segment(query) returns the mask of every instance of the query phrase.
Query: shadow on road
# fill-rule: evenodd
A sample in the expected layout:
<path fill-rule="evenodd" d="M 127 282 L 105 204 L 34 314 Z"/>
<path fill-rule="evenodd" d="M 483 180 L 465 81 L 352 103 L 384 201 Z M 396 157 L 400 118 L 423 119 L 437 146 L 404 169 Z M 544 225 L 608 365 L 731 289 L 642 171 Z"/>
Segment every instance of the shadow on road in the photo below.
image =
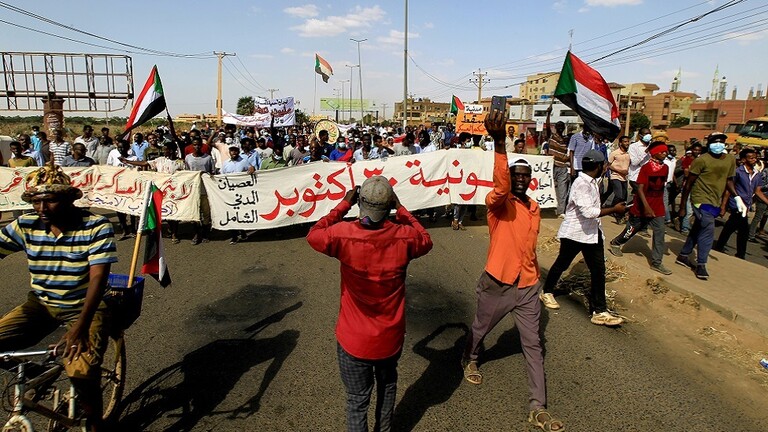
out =
<path fill-rule="evenodd" d="M 460 361 L 468 329 L 464 323 L 452 323 L 440 326 L 423 339 L 415 344 L 413 352 L 428 360 L 429 364 L 417 381 L 408 388 L 396 407 L 394 423 L 397 430 L 412 431 L 430 407 L 441 404 L 448 401 L 463 379 L 463 373 L 460 367 Z M 429 348 L 429 344 L 447 330 L 452 328 L 460 329 L 461 333 L 452 346 L 444 349 Z"/>
<path fill-rule="evenodd" d="M 160 427 L 167 431 L 188 431 L 193 429 L 203 417 L 217 415 L 225 415 L 229 418 L 247 417 L 259 411 L 261 399 L 279 372 L 284 362 L 296 347 L 300 332 L 296 330 L 286 330 L 271 338 L 255 339 L 256 335 L 271 324 L 281 321 L 287 314 L 300 308 L 303 302 L 298 302 L 249 326 L 242 330 L 251 334 L 246 338 L 216 340 L 184 356 L 183 360 L 162 370 L 139 386 L 123 400 L 123 413 L 119 427 L 124 432 L 157 429 L 156 421 L 164 419 Z M 215 411 L 216 407 L 223 401 L 245 373 L 255 366 L 270 361 L 256 393 L 238 407 L 229 410 Z"/>

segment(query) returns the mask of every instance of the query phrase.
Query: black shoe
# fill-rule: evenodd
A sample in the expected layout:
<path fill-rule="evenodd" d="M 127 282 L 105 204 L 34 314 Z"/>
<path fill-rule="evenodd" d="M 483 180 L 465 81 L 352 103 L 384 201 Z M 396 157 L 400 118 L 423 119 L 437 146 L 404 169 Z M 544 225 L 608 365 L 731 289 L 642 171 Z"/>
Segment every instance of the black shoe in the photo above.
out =
<path fill-rule="evenodd" d="M 678 255 L 676 259 L 675 263 L 688 268 L 690 269 L 692 266 L 687 255 Z"/>
<path fill-rule="evenodd" d="M 701 264 L 696 266 L 695 275 L 698 279 L 704 280 L 708 280 L 709 276 L 709 275 L 706 269 L 706 266 Z"/>

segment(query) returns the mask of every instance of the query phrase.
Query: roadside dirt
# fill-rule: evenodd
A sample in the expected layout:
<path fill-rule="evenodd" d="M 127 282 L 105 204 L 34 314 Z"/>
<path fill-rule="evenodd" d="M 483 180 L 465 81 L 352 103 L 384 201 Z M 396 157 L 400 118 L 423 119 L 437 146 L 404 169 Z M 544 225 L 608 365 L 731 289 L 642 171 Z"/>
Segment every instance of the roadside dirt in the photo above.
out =
<path fill-rule="evenodd" d="M 650 271 L 641 275 L 629 273 L 617 260 L 609 258 L 606 263 L 606 292 L 610 308 L 625 317 L 629 322 L 621 328 L 625 332 L 643 332 L 655 337 L 671 358 L 679 360 L 690 367 L 693 372 L 712 379 L 712 385 L 716 387 L 718 392 L 733 400 L 748 400 L 758 406 L 764 406 L 765 396 L 768 385 L 768 372 L 759 364 L 760 358 L 768 358 L 768 338 L 745 329 L 701 305 L 695 299 L 671 291 L 660 278 L 656 277 Z M 588 287 L 590 275 L 582 260 L 574 264 L 561 281 L 575 291 Z M 557 256 L 559 244 L 556 238 L 543 236 L 539 239 L 539 257 L 542 268 L 548 268 Z"/>

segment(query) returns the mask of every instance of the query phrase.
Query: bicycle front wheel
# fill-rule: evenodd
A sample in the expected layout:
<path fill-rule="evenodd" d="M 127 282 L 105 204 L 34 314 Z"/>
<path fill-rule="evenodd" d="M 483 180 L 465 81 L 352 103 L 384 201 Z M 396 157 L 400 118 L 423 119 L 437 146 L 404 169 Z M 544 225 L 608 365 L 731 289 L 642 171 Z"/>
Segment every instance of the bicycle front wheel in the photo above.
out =
<path fill-rule="evenodd" d="M 108 346 L 101 367 L 101 385 L 103 401 L 103 419 L 108 422 L 114 419 L 114 416 L 118 414 L 118 408 L 122 399 L 125 383 L 126 364 L 127 360 L 124 337 L 122 333 L 117 336 L 110 338 Z"/>

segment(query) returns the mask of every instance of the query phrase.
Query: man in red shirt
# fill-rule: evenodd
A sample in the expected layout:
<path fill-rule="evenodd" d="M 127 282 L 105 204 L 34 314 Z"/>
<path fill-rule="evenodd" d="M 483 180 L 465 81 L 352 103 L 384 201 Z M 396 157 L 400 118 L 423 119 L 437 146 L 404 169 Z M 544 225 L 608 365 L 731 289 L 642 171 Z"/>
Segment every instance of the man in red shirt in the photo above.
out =
<path fill-rule="evenodd" d="M 341 202 L 327 215 L 318 221 L 308 233 L 307 240 L 312 248 L 340 261 L 341 291 L 339 318 L 336 327 L 337 351 L 341 377 L 347 391 L 347 431 L 368 431 L 367 412 L 375 378 L 377 384 L 376 431 L 390 431 L 397 386 L 397 363 L 401 354 L 405 331 L 405 286 L 406 270 L 410 261 L 428 253 L 433 246 L 430 236 L 420 223 L 402 206 L 386 178 L 376 175 L 366 180 L 361 187 L 349 191 Z M 358 199 L 359 195 L 359 215 L 356 221 L 341 221 Z M 387 217 L 393 207 L 396 211 L 395 222 L 389 221 Z"/>
<path fill-rule="evenodd" d="M 653 231 L 653 243 L 651 261 L 651 269 L 665 275 L 673 273 L 663 265 L 662 261 L 665 245 L 664 238 L 665 230 L 664 225 L 665 209 L 664 191 L 669 170 L 669 166 L 664 163 L 668 150 L 665 141 L 655 141 L 649 145 L 648 150 L 651 155 L 651 160 L 641 167 L 637 180 L 638 186 L 630 212 L 629 218 L 625 228 L 619 235 L 610 242 L 610 252 L 616 256 L 623 256 L 621 249 L 622 245 L 626 244 L 636 233 L 645 230 L 649 225 Z"/>
<path fill-rule="evenodd" d="M 495 145 L 494 152 L 493 190 L 486 196 L 487 216 L 490 235 L 490 243 L 485 271 L 480 277 L 476 291 L 478 296 L 478 307 L 471 331 L 468 337 L 462 361 L 465 379 L 476 386 L 482 383 L 482 376 L 478 368 L 478 356 L 483 339 L 507 313 L 512 313 L 520 335 L 523 352 L 527 364 L 528 382 L 531 393 L 529 421 L 544 430 L 551 431 L 565 430 L 563 422 L 553 417 L 546 409 L 546 388 L 542 347 L 539 336 L 541 309 L 538 294 L 540 287 L 540 271 L 537 260 L 536 247 L 541 220 L 540 209 L 536 201 L 529 199 L 526 192 L 531 181 L 532 168 L 524 158 L 517 158 L 509 165 L 505 145 Z M 486 117 L 485 126 L 497 144 L 504 142 L 504 115 L 499 112 L 492 112 Z"/>

